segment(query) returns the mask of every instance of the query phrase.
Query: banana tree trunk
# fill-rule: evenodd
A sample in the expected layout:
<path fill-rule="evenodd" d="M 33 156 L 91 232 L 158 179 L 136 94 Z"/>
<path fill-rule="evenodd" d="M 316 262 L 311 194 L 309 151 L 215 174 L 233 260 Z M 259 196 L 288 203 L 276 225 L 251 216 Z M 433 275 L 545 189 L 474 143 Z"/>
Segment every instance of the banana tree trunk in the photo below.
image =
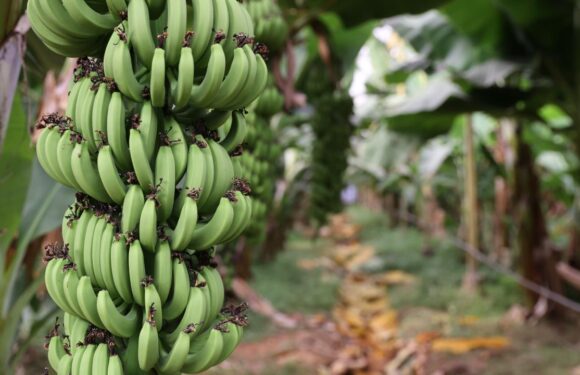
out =
<path fill-rule="evenodd" d="M 551 250 L 548 243 L 548 235 L 544 215 L 541 204 L 542 200 L 540 186 L 540 180 L 534 165 L 533 155 L 530 147 L 524 140 L 522 135 L 523 131 L 522 124 L 517 124 L 516 133 L 516 159 L 514 167 L 514 177 L 513 202 L 517 232 L 518 252 L 521 257 L 520 261 L 522 276 L 557 293 L 562 293 L 562 285 L 556 269 L 557 260 Z M 526 290 L 531 307 L 540 301 L 540 296 L 534 292 Z M 561 310 L 561 306 L 549 302 L 549 313 L 553 315 Z"/>
<path fill-rule="evenodd" d="M 496 176 L 494 183 L 494 204 L 495 206 L 493 220 L 493 243 L 494 247 L 493 256 L 499 263 L 506 265 L 510 265 L 509 240 L 509 233 L 506 220 L 509 216 L 509 196 L 510 194 L 508 184 L 504 176 Z M 497 139 L 494 150 L 494 157 L 497 164 L 501 166 L 506 166 L 506 153 L 508 145 L 505 138 L 506 134 L 506 127 L 510 125 L 509 120 L 500 120 L 496 129 Z"/>
<path fill-rule="evenodd" d="M 252 246 L 246 238 L 242 236 L 237 242 L 235 250 L 235 257 L 234 261 L 235 267 L 235 275 L 239 278 L 245 280 L 249 280 L 252 276 Z"/>
<path fill-rule="evenodd" d="M 464 133 L 464 145 L 465 149 L 464 162 L 464 226 L 467 243 L 473 248 L 479 248 L 479 242 L 477 182 L 476 166 L 473 136 L 473 124 L 471 115 L 467 115 Z M 475 292 L 478 284 L 477 267 L 476 259 L 471 254 L 466 254 L 466 268 L 462 286 L 463 290 L 469 293 Z"/>

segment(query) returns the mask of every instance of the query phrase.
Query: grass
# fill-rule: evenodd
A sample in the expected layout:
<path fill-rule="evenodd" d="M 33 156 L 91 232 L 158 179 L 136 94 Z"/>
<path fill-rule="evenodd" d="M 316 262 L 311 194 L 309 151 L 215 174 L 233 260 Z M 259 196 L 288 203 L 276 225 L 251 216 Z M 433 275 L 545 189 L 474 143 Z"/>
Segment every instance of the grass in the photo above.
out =
<path fill-rule="evenodd" d="M 288 365 L 279 366 L 271 365 L 267 367 L 260 371 L 260 375 L 302 375 L 311 374 L 313 370 L 309 369 L 293 364 L 286 364 Z M 225 370 L 220 368 L 207 371 L 207 375 L 253 375 L 256 373 L 252 372 L 244 371 L 239 369 L 231 370 Z"/>
<path fill-rule="evenodd" d="M 348 213 L 354 221 L 362 226 L 361 240 L 375 247 L 378 259 L 372 263 L 372 268 L 366 270 L 373 272 L 380 272 L 397 269 L 410 273 L 422 280 L 417 284 L 396 287 L 389 291 L 393 305 L 396 309 L 404 309 L 408 307 L 419 306 L 440 310 L 455 310 L 464 314 L 484 316 L 501 314 L 513 304 L 522 302 L 522 293 L 517 284 L 505 276 L 496 273 L 485 266 L 481 266 L 478 272 L 482 280 L 480 293 L 475 296 L 467 296 L 460 289 L 464 268 L 463 264 L 464 254 L 458 249 L 445 241 L 430 240 L 415 228 L 407 227 L 390 228 L 384 215 L 375 214 L 360 207 L 352 207 Z"/>
<path fill-rule="evenodd" d="M 255 265 L 253 269 L 254 277 L 251 283 L 255 290 L 266 298 L 277 308 L 283 312 L 296 312 L 310 314 L 330 310 L 335 303 L 337 290 L 339 283 L 338 277 L 330 276 L 320 269 L 306 270 L 298 266 L 300 260 L 315 258 L 321 256 L 324 246 L 324 240 L 313 241 L 295 236 L 292 236 L 285 251 L 280 254 L 274 262 Z"/>
<path fill-rule="evenodd" d="M 328 245 L 326 241 L 322 239 L 313 241 L 294 234 L 290 237 L 285 250 L 272 262 L 253 265 L 253 278 L 250 283 L 258 293 L 271 302 L 273 306 L 282 312 L 291 313 L 313 314 L 330 311 L 336 302 L 337 290 L 340 281 L 338 277 L 318 269 L 307 270 L 299 267 L 299 261 L 320 257 Z M 250 325 L 246 331 L 245 340 L 250 341 L 255 341 L 275 331 L 274 327 L 270 320 L 250 311 L 249 316 Z"/>

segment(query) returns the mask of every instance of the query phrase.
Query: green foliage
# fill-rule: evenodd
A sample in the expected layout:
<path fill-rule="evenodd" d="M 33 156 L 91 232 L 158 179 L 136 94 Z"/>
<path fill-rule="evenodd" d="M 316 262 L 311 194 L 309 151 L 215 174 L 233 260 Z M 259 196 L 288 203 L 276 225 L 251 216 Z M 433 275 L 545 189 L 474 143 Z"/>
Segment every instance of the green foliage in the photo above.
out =
<path fill-rule="evenodd" d="M 26 116 L 20 95 L 17 94 L 14 99 L 5 143 L 0 155 L 0 207 L 2 207 L 2 215 L 0 215 L 0 271 L 3 267 L 4 255 L 9 244 L 17 232 L 26 196 L 34 153 L 28 132 Z"/>
<path fill-rule="evenodd" d="M 335 1 L 329 2 L 325 0 L 280 0 L 278 4 L 287 9 L 293 9 L 295 13 L 312 13 L 316 14 L 326 11 L 330 8 L 336 11 L 347 27 L 358 25 L 372 19 L 381 19 L 404 13 L 419 13 L 434 8 L 443 4 L 449 0 L 419 0 L 375 1 L 362 4 L 356 1 L 348 0 Z"/>
<path fill-rule="evenodd" d="M 289 240 L 285 251 L 279 254 L 273 262 L 262 264 L 256 264 L 253 269 L 254 277 L 251 284 L 256 291 L 270 301 L 275 307 L 283 312 L 315 313 L 331 309 L 336 300 L 337 289 L 339 281 L 337 276 L 333 275 L 323 276 L 323 269 L 306 270 L 298 266 L 299 260 L 310 259 L 321 255 L 319 251 L 326 243 L 322 240 L 311 241 L 307 239 L 292 236 Z"/>
<path fill-rule="evenodd" d="M 374 272 L 393 270 L 403 270 L 417 277 L 417 284 L 399 286 L 391 289 L 389 293 L 395 309 L 421 306 L 443 310 L 454 308 L 460 310 L 462 314 L 488 315 L 493 314 L 500 315 L 516 301 L 522 300 L 521 290 L 514 281 L 485 268 L 480 269 L 483 279 L 481 295 L 473 298 L 466 298 L 459 289 L 463 273 L 463 253 L 453 245 L 444 241 L 430 240 L 415 228 L 392 228 L 385 231 L 386 223 L 384 218 L 365 209 L 354 207 L 349 212 L 350 217 L 364 229 L 361 235 L 362 241 L 375 247 L 377 253 L 376 260 L 368 267 Z"/>

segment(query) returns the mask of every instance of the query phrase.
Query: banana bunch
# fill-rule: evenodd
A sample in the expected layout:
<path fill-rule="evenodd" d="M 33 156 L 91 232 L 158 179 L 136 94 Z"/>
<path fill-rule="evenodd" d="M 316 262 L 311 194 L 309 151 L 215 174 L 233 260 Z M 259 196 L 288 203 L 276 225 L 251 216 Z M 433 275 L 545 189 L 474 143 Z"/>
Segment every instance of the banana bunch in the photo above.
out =
<path fill-rule="evenodd" d="M 50 177 L 78 191 L 76 198 L 64 214 L 62 229 L 63 245 L 47 247 L 45 281 L 49 295 L 64 313 L 64 334 L 56 327 L 49 336 L 48 350 L 50 365 L 59 374 L 170 374 L 202 372 L 226 359 L 240 342 L 246 322 L 244 307 L 224 306 L 224 285 L 212 259 L 216 247 L 233 241 L 247 229 L 256 210 L 248 183 L 240 178 L 234 158 L 246 138 L 249 129 L 244 108 L 257 99 L 268 82 L 268 70 L 262 54 L 266 49 L 254 41 L 252 21 L 244 6 L 235 0 L 105 0 L 30 0 L 27 7 L 32 28 L 51 49 L 63 55 L 79 57 L 65 114 L 52 114 L 41 117 L 36 153 L 40 164 Z"/>
<path fill-rule="evenodd" d="M 75 0 L 30 0 L 28 4 L 27 13 L 34 31 L 49 48 L 59 54 L 71 57 L 91 56 L 101 58 L 104 63 L 104 75 L 114 80 L 120 93 L 135 102 L 151 101 L 153 107 L 166 107 L 172 111 L 191 120 L 196 119 L 199 111 L 211 108 L 229 111 L 247 106 L 258 97 L 266 84 L 268 71 L 264 58 L 257 52 L 264 51 L 260 44 L 250 47 L 254 42 L 254 29 L 251 17 L 243 5 L 235 0 L 137 0 L 133 1 L 117 0 L 97 1 Z"/>
<path fill-rule="evenodd" d="M 264 90 L 261 96 L 256 100 L 254 108 L 254 112 L 258 115 L 264 118 L 270 118 L 276 114 L 282 112 L 284 105 L 284 98 L 277 88 L 270 82 Z"/>
<path fill-rule="evenodd" d="M 244 152 L 240 155 L 233 157 L 234 168 L 236 176 L 248 182 L 252 186 L 253 206 L 252 222 L 243 235 L 257 243 L 263 242 L 266 233 L 267 215 L 273 201 L 278 163 L 282 151 L 280 146 L 276 143 L 274 133 L 269 123 L 270 118 L 259 115 L 255 105 L 253 111 L 246 116 L 249 123 Z"/>
<path fill-rule="evenodd" d="M 350 122 L 350 117 L 352 113 L 352 100 L 345 90 L 330 91 L 315 100 L 315 112 L 311 124 L 315 135 L 315 139 L 312 151 L 311 162 L 310 216 L 320 225 L 326 223 L 328 214 L 338 212 L 342 209 L 341 192 L 344 187 L 343 175 L 348 165 L 348 151 L 350 147 L 350 137 L 353 131 L 353 127 Z"/>
<path fill-rule="evenodd" d="M 281 50 L 285 42 L 288 37 L 289 31 L 288 25 L 283 17 L 282 10 L 274 0 L 250 0 L 247 5 L 247 9 L 255 24 L 255 34 L 257 39 L 267 45 L 272 51 L 277 52 Z"/>
<path fill-rule="evenodd" d="M 223 300 L 223 286 L 220 276 L 214 268 L 185 253 L 177 257 L 171 255 L 170 251 L 164 252 L 169 255 L 155 264 L 159 272 L 167 272 L 157 286 L 152 277 L 146 277 L 140 283 L 141 295 L 130 295 L 139 289 L 133 287 L 133 277 L 113 272 L 111 282 L 119 288 L 95 291 L 90 276 L 82 276 L 76 263 L 71 261 L 72 256 L 65 247 L 50 246 L 47 252 L 47 288 L 59 307 L 64 310 L 64 332 L 60 335 L 58 322 L 47 337 L 48 360 L 52 368 L 59 374 L 155 374 L 196 373 L 201 372 L 221 362 L 231 354 L 241 339 L 246 318 L 243 314 L 245 306 L 228 306 L 220 311 Z M 114 251 L 125 254 L 125 265 L 128 253 L 130 265 L 137 257 L 134 251 L 118 248 Z M 111 267 L 100 263 L 92 272 L 102 272 Z M 125 301 L 129 297 L 135 302 L 140 298 L 143 306 Z M 165 291 L 163 297 L 158 291 Z M 161 309 L 164 297 L 166 302 Z"/>

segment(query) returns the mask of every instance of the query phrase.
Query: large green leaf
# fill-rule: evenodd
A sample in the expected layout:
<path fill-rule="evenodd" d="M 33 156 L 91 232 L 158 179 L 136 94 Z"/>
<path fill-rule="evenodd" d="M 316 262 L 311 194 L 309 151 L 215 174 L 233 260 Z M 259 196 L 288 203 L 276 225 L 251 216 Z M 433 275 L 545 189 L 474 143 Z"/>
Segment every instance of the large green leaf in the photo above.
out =
<path fill-rule="evenodd" d="M 334 52 L 339 58 L 342 65 L 342 70 L 345 75 L 350 76 L 354 68 L 356 58 L 361 48 L 372 34 L 373 29 L 377 26 L 378 22 L 373 20 L 364 23 L 348 29 L 344 28 L 340 18 L 335 13 L 325 14 L 322 18 L 330 32 L 330 41 Z"/>
<path fill-rule="evenodd" d="M 378 1 L 367 1 L 363 3 L 359 1 L 347 0 L 279 0 L 278 4 L 285 10 L 287 15 L 294 17 L 296 16 L 315 15 L 330 11 L 335 12 L 341 17 L 345 26 L 350 27 L 357 26 L 371 20 L 379 20 L 401 14 L 412 13 L 421 13 L 436 8 L 450 0 L 400 0 Z"/>
<path fill-rule="evenodd" d="M 44 279 L 44 270 L 33 282 L 29 284 L 23 292 L 19 295 L 14 304 L 10 308 L 6 316 L 0 321 L 1 325 L 0 334 L 0 362 L 5 365 L 9 363 L 9 359 L 11 355 L 11 348 L 19 328 L 19 322 L 22 318 L 22 314 L 24 310 L 30 303 Z"/>
<path fill-rule="evenodd" d="M 0 206 L 2 210 L 0 217 L 0 272 L 4 267 L 5 250 L 19 228 L 21 215 L 23 208 L 30 179 L 31 167 L 34 153 L 29 135 L 25 113 L 19 94 L 17 94 L 13 103 L 5 145 L 0 155 Z"/>
<path fill-rule="evenodd" d="M 518 28 L 524 34 L 519 37 L 524 37 L 543 53 L 549 52 L 552 57 L 561 58 L 565 56 L 570 56 L 575 51 L 571 48 L 566 48 L 563 46 L 574 46 L 574 40 L 573 25 L 574 17 L 575 1 L 555 1 L 533 0 L 495 0 L 494 3 Z"/>
<path fill-rule="evenodd" d="M 18 238 L 18 243 L 16 247 L 16 251 L 2 278 L 0 286 L 0 302 L 2 305 L 5 313 L 11 303 L 13 296 L 18 293 L 14 290 L 14 286 L 18 277 L 22 275 L 18 273 L 30 242 L 34 239 L 34 234 L 38 232 L 38 228 L 43 221 L 54 199 L 63 187 L 62 185 L 54 184 L 51 189 L 46 192 L 45 198 L 38 206 L 28 227 L 22 227 L 22 231 Z"/>
<path fill-rule="evenodd" d="M 446 17 L 460 34 L 468 38 L 473 45 L 477 46 L 477 52 L 481 59 L 501 56 L 505 58 L 527 53 L 522 47 L 521 43 L 514 32 L 513 26 L 508 18 L 497 5 L 495 1 L 489 0 L 454 0 L 440 8 Z"/>
<path fill-rule="evenodd" d="M 349 27 L 363 23 L 369 20 L 378 19 L 382 19 L 400 14 L 411 13 L 420 13 L 430 9 L 435 9 L 449 0 L 401 0 L 379 1 L 367 1 L 363 3 L 359 1 L 351 1 L 337 0 L 334 6 L 336 11 L 344 21 L 345 25 Z"/>
<path fill-rule="evenodd" d="M 33 163 L 31 179 L 27 194 L 27 197 L 23 212 L 21 226 L 20 224 L 22 234 L 26 228 L 30 228 L 35 219 L 38 214 L 38 209 L 46 201 L 48 192 L 52 191 L 57 185 L 60 187 L 50 201 L 50 204 L 41 219 L 35 230 L 32 234 L 33 239 L 60 226 L 62 222 L 62 218 L 67 206 L 71 204 L 74 198 L 75 190 L 60 185 L 48 176 L 35 158 Z"/>
<path fill-rule="evenodd" d="M 418 15 L 402 15 L 388 19 L 387 23 L 420 54 L 415 61 L 406 62 L 406 64 L 420 65 L 421 69 L 428 67 L 435 69 L 444 68 L 449 69 L 459 74 L 480 64 L 485 64 L 492 60 L 495 65 L 502 64 L 502 69 L 496 72 L 493 83 L 508 76 L 519 66 L 514 59 L 522 57 L 517 53 L 513 56 L 514 51 L 512 47 L 515 43 L 511 31 L 505 31 L 506 18 L 486 0 L 474 0 L 472 4 L 479 4 L 483 9 L 475 9 L 481 11 L 483 19 L 490 22 L 473 22 L 471 1 L 457 0 L 444 7 L 445 12 L 434 10 Z M 503 49 L 509 47 L 510 54 L 503 53 Z M 505 70 L 508 66 L 512 68 Z"/>

